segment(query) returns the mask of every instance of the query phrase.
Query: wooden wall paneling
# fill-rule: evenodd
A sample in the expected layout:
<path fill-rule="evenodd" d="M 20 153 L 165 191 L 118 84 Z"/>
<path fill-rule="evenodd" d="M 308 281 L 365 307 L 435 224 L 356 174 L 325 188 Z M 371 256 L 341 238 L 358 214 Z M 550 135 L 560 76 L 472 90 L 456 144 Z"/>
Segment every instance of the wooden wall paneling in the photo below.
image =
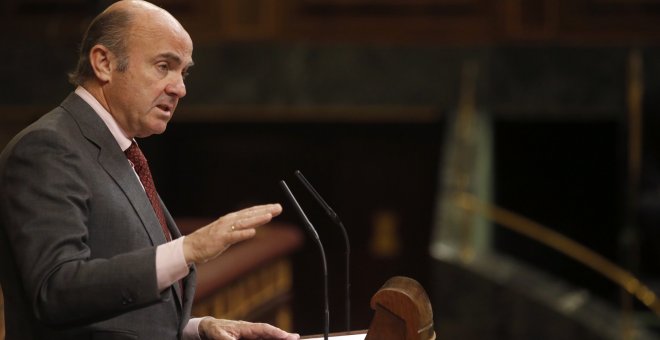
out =
<path fill-rule="evenodd" d="M 447 42 L 451 43 L 476 42 L 488 42 L 493 40 L 496 3 L 488 0 L 415 0 L 411 1 L 395 0 L 358 0 L 354 1 L 338 0 L 291 0 L 292 4 L 291 13 L 292 18 L 286 21 L 288 34 L 295 39 L 325 41 L 390 42 Z"/>
<path fill-rule="evenodd" d="M 233 40 L 259 40 L 277 38 L 281 29 L 281 24 L 284 9 L 287 8 L 285 1 L 279 0 L 226 0 L 220 2 L 220 13 L 222 21 L 222 27 L 225 38 Z"/>
<path fill-rule="evenodd" d="M 256 41 L 277 38 L 286 4 L 286 0 L 192 0 L 188 1 L 180 0 L 160 0 L 154 2 L 171 12 L 182 24 L 190 34 L 195 43 L 208 44 L 220 43 L 227 41 Z"/>
<path fill-rule="evenodd" d="M 559 0 L 506 0 L 503 7 L 502 20 L 502 24 L 506 33 L 504 39 L 513 41 L 546 40 L 555 38 L 557 34 L 559 15 Z"/>
<path fill-rule="evenodd" d="M 278 0 L 152 0 L 153 3 L 164 8 L 174 15 L 190 33 L 196 43 L 216 43 L 231 38 L 250 40 L 264 36 L 270 36 L 276 27 Z M 20 38 L 26 38 L 41 41 L 78 41 L 81 37 L 92 18 L 114 1 L 109 0 L 94 2 L 82 0 L 10 0 L 0 5 L 8 10 L 2 14 L 9 18 L 0 24 L 4 31 L 20 34 Z"/>
<path fill-rule="evenodd" d="M 165 8 L 181 21 L 194 38 L 196 43 L 211 44 L 227 41 L 273 41 L 388 43 L 432 43 L 471 44 L 509 42 L 553 42 L 558 41 L 578 43 L 657 43 L 660 39 L 660 0 L 386 0 L 153 0 L 154 3 Z M 0 26 L 5 41 L 74 42 L 79 40 L 90 20 L 113 0 L 5 0 L 0 3 Z"/>
<path fill-rule="evenodd" d="M 11 32 L 12 37 L 5 37 L 12 39 L 24 39 L 44 42 L 79 41 L 90 22 L 94 17 L 114 1 L 110 0 L 91 1 L 87 0 L 9 0 L 0 5 L 3 10 L 0 17 L 4 19 L 0 24 L 5 32 Z M 214 12 L 205 10 L 213 5 L 214 1 L 194 0 L 152 0 L 152 2 L 170 11 L 174 16 L 196 28 L 201 32 L 210 31 L 208 13 Z M 200 25 L 204 25 L 203 31 Z"/>
<path fill-rule="evenodd" d="M 181 23 L 191 36 L 195 44 L 213 43 L 221 40 L 222 34 L 221 27 L 222 23 L 220 15 L 220 3 L 224 1 L 200 0 L 153 0 L 153 2 L 169 11 Z"/>
<path fill-rule="evenodd" d="M 647 42 L 654 43 L 660 41 L 660 1 L 656 0 L 561 0 L 560 24 L 563 40 L 572 40 L 602 42 L 629 43 Z"/>
<path fill-rule="evenodd" d="M 0 25 L 7 32 L 11 33 L 4 38 L 13 39 L 48 41 L 55 41 L 79 39 L 89 21 L 85 19 L 94 11 L 94 6 L 90 1 L 80 0 L 10 0 L 2 5 L 6 10 L 3 21 Z"/>

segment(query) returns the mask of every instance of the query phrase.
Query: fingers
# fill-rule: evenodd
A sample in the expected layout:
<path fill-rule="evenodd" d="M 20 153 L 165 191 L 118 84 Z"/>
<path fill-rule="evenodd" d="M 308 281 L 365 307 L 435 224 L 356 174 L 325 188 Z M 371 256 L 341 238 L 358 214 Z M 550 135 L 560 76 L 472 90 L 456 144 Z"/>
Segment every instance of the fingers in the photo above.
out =
<path fill-rule="evenodd" d="M 215 339 L 219 340 L 232 339 L 269 339 L 296 340 L 301 337 L 297 334 L 288 333 L 278 328 L 268 324 L 262 323 L 253 323 L 249 322 L 219 319 L 208 317 L 203 319 L 200 325 L 200 334 L 202 334 L 208 339 Z"/>
<path fill-rule="evenodd" d="M 228 232 L 224 237 L 225 249 L 234 244 L 250 239 L 256 235 L 256 229 L 252 228 L 244 229 L 233 231 Z"/>
<path fill-rule="evenodd" d="M 228 228 L 228 231 L 234 232 L 246 229 L 254 228 L 267 223 L 273 218 L 273 215 L 269 213 L 264 213 L 266 214 L 261 214 L 243 218 L 238 219 L 230 225 L 230 228 Z"/>
<path fill-rule="evenodd" d="M 256 228 L 267 223 L 282 212 L 282 208 L 280 204 L 267 204 L 255 206 L 230 213 L 218 219 L 212 223 L 198 230 L 187 236 L 184 240 L 184 254 L 186 261 L 190 262 L 201 263 L 206 262 L 218 256 L 233 244 L 252 238 L 256 233 Z"/>
<path fill-rule="evenodd" d="M 223 216 L 228 219 L 239 220 L 252 217 L 269 214 L 273 217 L 278 216 L 282 212 L 282 208 L 280 204 L 269 204 L 263 205 L 255 206 L 248 208 Z"/>
<path fill-rule="evenodd" d="M 263 339 L 261 338 L 269 339 L 292 340 L 296 340 L 300 338 L 299 334 L 290 333 L 278 328 L 268 324 L 262 323 L 252 323 L 242 322 L 241 336 L 250 339 Z"/>
<path fill-rule="evenodd" d="M 261 205 L 248 208 L 235 212 L 229 214 L 222 217 L 216 221 L 219 225 L 218 228 L 223 228 L 223 224 L 228 226 L 224 229 L 228 232 L 234 232 L 257 227 L 267 223 L 274 217 L 278 216 L 282 211 L 281 205 L 277 204 L 270 204 L 266 205 Z"/>

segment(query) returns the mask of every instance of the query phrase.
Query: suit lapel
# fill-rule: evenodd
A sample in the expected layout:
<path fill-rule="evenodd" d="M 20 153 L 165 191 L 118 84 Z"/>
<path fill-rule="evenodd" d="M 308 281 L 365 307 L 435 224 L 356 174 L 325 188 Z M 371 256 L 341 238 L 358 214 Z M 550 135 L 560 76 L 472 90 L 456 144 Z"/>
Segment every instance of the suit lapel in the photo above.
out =
<path fill-rule="evenodd" d="M 101 119 L 85 101 L 75 94 L 71 94 L 61 105 L 77 122 L 84 136 L 99 149 L 98 162 L 122 190 L 133 207 L 150 239 L 152 245 L 164 244 L 166 240 L 161 226 L 150 202 L 141 185 L 139 180 L 113 136 Z M 193 293 L 189 293 L 189 288 L 194 288 L 194 280 L 188 280 L 194 276 L 194 269 L 191 269 L 191 274 L 184 281 L 185 286 L 191 283 L 192 287 L 186 287 L 186 294 L 182 293 L 179 284 L 173 284 L 174 293 L 177 297 L 177 308 L 181 314 L 182 302 L 184 295 L 192 298 Z M 160 202 L 166 217 L 167 225 L 174 239 L 182 236 L 174 221 L 161 200 Z M 188 305 L 192 301 L 183 301 Z"/>
<path fill-rule="evenodd" d="M 72 92 L 61 105 L 77 122 L 84 136 L 99 148 L 98 162 L 113 179 L 125 194 L 141 221 L 153 245 L 158 245 L 166 242 L 160 224 L 150 203 L 138 179 L 116 141 L 102 120 L 84 100 Z"/>
<path fill-rule="evenodd" d="M 175 239 L 181 237 L 182 235 L 175 222 L 173 218 L 166 207 L 160 196 L 158 196 L 163 212 L 165 216 L 167 226 L 172 236 L 172 239 Z"/>

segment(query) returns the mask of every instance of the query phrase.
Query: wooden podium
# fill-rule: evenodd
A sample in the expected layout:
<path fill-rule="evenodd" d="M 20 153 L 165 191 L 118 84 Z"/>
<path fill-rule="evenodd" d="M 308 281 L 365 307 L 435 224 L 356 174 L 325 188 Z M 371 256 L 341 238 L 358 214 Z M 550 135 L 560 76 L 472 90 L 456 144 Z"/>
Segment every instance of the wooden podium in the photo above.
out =
<path fill-rule="evenodd" d="M 436 339 L 433 324 L 433 317 L 431 304 L 425 291 L 417 281 L 407 277 L 396 276 L 390 279 L 378 290 L 372 298 L 370 304 L 375 313 L 369 328 L 366 332 L 351 333 L 337 333 L 328 338 L 338 340 L 356 340 L 360 339 L 371 340 L 432 340 Z M 311 340 L 324 339 L 321 337 L 302 337 Z"/>

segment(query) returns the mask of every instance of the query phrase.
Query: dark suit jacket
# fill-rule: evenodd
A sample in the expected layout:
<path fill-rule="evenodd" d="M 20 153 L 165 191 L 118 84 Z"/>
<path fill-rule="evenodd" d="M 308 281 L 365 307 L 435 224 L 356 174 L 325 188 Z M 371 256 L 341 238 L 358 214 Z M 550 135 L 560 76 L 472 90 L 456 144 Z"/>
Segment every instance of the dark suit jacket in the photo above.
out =
<path fill-rule="evenodd" d="M 181 295 L 177 284 L 162 292 L 158 292 L 155 265 L 155 247 L 165 241 L 160 225 L 147 197 L 121 149 L 107 127 L 90 106 L 75 94 L 71 94 L 60 105 L 18 134 L 6 147 L 0 157 L 0 277 L 5 300 L 6 339 L 178 339 L 189 318 L 195 282 L 193 269 L 184 282 L 185 292 Z M 181 236 L 171 217 L 163 205 L 169 228 L 174 237 Z"/>

